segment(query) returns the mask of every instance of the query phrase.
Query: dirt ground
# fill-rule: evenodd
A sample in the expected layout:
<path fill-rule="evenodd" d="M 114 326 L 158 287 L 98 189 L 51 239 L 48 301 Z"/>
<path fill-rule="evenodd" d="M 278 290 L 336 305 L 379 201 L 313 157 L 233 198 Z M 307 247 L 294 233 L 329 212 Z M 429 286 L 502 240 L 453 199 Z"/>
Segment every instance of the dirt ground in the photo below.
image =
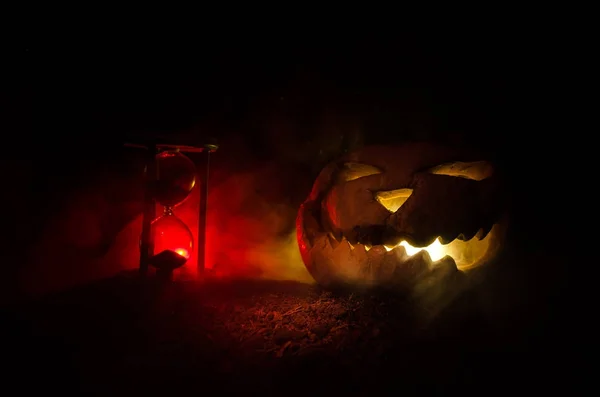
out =
<path fill-rule="evenodd" d="M 124 275 L 51 296 L 7 315 L 4 329 L 12 332 L 5 338 L 9 369 L 6 378 L 24 393 L 41 391 L 71 395 L 174 395 L 211 391 L 233 395 L 331 395 L 406 394 L 491 393 L 539 386 L 532 373 L 549 375 L 540 368 L 551 367 L 552 358 L 535 339 L 540 332 L 531 313 L 523 310 L 490 313 L 480 291 L 467 291 L 435 316 L 428 315 L 416 302 L 389 292 L 328 292 L 311 285 L 289 282 L 239 280 L 161 284 Z"/>

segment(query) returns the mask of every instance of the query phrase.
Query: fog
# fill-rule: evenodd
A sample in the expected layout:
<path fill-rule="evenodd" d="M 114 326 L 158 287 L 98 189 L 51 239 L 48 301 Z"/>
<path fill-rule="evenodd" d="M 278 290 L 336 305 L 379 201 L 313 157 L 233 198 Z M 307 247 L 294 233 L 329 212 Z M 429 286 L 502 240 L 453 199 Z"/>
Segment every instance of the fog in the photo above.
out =
<path fill-rule="evenodd" d="M 143 134 L 154 134 L 153 126 L 174 134 L 216 136 L 221 148 L 212 155 L 207 224 L 207 266 L 221 276 L 241 276 L 312 281 L 300 259 L 295 238 L 294 223 L 298 207 L 306 197 L 317 174 L 327 162 L 346 152 L 370 143 L 397 143 L 411 138 L 429 139 L 442 136 L 458 143 L 489 130 L 474 102 L 467 99 L 457 72 L 448 80 L 448 70 L 423 69 L 418 57 L 391 58 L 393 53 L 367 43 L 368 53 L 349 52 L 348 57 L 319 70 L 292 58 L 286 69 L 277 64 L 265 69 L 260 61 L 244 73 L 223 74 L 214 85 L 192 77 L 174 83 L 165 77 L 161 88 L 136 74 L 130 75 L 133 83 L 122 76 L 117 80 L 91 80 L 83 86 L 71 77 L 70 86 L 61 81 L 59 89 L 73 94 L 58 104 L 47 89 L 47 109 L 35 109 L 48 116 L 29 126 L 17 118 L 10 126 L 16 132 L 45 131 L 33 151 L 7 160 L 7 169 L 18 166 L 20 174 L 9 173 L 9 184 L 19 194 L 10 196 L 6 207 L 19 240 L 9 254 L 19 281 L 8 287 L 31 294 L 58 290 L 135 269 L 138 264 L 138 242 L 141 226 L 143 161 L 141 153 L 123 147 L 123 133 L 134 128 Z M 175 212 L 196 235 L 199 185 Z M 176 275 L 182 278 L 195 278 L 195 255 Z M 356 57 L 370 60 L 360 71 L 346 68 Z M 378 57 L 378 62 L 371 62 L 369 56 Z"/>
<path fill-rule="evenodd" d="M 292 130 L 284 124 L 291 121 L 278 120 L 264 127 L 263 146 L 259 152 L 242 134 L 232 134 L 220 142 L 220 149 L 211 155 L 207 222 L 206 265 L 217 277 L 248 277 L 313 282 L 300 258 L 295 233 L 295 220 L 299 206 L 309 193 L 314 179 L 324 164 L 345 151 L 361 144 L 358 128 L 328 128 L 332 121 L 327 119 L 311 132 L 292 131 L 286 135 L 277 134 L 277 130 Z M 58 197 L 55 205 L 45 208 L 46 215 L 29 242 L 24 265 L 19 271 L 20 289 L 29 296 L 58 290 L 112 276 L 138 267 L 141 226 L 143 162 L 141 153 L 136 149 L 117 148 L 118 154 L 83 172 L 84 178 L 73 176 L 65 183 L 71 188 L 56 185 L 65 192 L 54 192 Z M 200 187 L 199 182 L 186 200 L 175 208 L 174 212 L 192 231 L 196 244 Z M 198 277 L 195 251 L 184 267 L 175 271 L 175 279 L 194 279 Z M 200 157 L 189 155 L 199 162 Z M 157 216 L 162 210 L 157 205 Z"/>

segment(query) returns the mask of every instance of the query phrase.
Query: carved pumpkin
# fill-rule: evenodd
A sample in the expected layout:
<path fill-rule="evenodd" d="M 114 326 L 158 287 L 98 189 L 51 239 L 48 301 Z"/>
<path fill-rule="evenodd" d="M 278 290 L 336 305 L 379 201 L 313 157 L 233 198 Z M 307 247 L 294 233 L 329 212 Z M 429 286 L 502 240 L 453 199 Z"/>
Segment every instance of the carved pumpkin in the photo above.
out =
<path fill-rule="evenodd" d="M 501 221 L 504 209 L 503 192 L 499 177 L 490 162 L 481 159 L 466 150 L 460 150 L 423 143 L 416 143 L 393 147 L 372 146 L 364 148 L 326 166 L 318 177 L 309 196 L 300 208 L 297 219 L 297 236 L 302 258 L 311 275 L 322 285 L 347 284 L 375 285 L 388 283 L 409 285 L 432 275 L 447 277 L 471 269 L 488 261 L 493 257 L 502 243 L 504 227 Z"/>

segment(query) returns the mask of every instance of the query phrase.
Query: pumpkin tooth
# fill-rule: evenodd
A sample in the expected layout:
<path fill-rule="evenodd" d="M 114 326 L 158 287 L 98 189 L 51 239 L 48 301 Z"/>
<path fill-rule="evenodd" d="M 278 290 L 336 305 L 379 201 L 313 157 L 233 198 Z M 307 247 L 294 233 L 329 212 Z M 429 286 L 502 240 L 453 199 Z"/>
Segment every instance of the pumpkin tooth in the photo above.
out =
<path fill-rule="evenodd" d="M 477 232 L 477 231 L 473 232 L 464 232 L 459 234 L 457 238 L 462 241 L 467 241 L 471 240 L 474 237 Z"/>
<path fill-rule="evenodd" d="M 405 247 L 400 245 L 395 247 L 391 250 L 385 253 L 378 272 L 377 277 L 380 281 L 391 281 L 396 267 L 401 265 L 408 257 Z"/>
<path fill-rule="evenodd" d="M 488 235 L 491 230 L 493 226 L 492 224 L 491 226 L 487 226 L 479 229 L 477 233 L 476 232 L 476 236 L 478 240 L 482 240 Z"/>
<path fill-rule="evenodd" d="M 453 268 L 454 270 L 458 270 L 455 260 L 449 255 L 447 255 L 442 258 L 432 263 L 432 266 L 434 270 L 438 269 L 439 268 Z"/>
<path fill-rule="evenodd" d="M 350 279 L 355 279 L 360 274 L 361 258 L 353 253 L 354 250 L 346 239 L 342 239 L 338 246 L 334 249 L 332 254 L 333 262 L 337 268 L 339 273 L 345 278 Z"/>
<path fill-rule="evenodd" d="M 328 272 L 335 264 L 333 255 L 334 251 L 329 242 L 329 240 L 325 234 L 320 234 L 315 238 L 315 242 L 309 252 L 309 262 L 307 265 L 312 275 L 318 277 L 322 277 L 328 273 Z"/>
<path fill-rule="evenodd" d="M 330 233 L 326 236 L 328 236 L 328 240 L 331 246 L 331 247 L 335 249 L 340 243 L 335 237 L 333 234 Z"/>
<path fill-rule="evenodd" d="M 361 242 L 354 237 L 346 237 L 347 240 L 353 245 L 361 244 L 359 243 Z"/>
<path fill-rule="evenodd" d="M 456 235 L 446 235 L 444 236 L 439 236 L 439 240 L 442 245 L 446 245 L 450 243 L 455 240 L 458 236 Z"/>
<path fill-rule="evenodd" d="M 333 230 L 328 233 L 328 234 L 333 238 L 339 242 L 344 238 L 343 233 L 340 231 Z"/>
<path fill-rule="evenodd" d="M 385 254 L 387 255 L 394 258 L 394 259 L 397 263 L 401 263 L 405 261 L 408 256 L 405 247 L 401 245 L 399 245 L 395 247 L 390 251 Z"/>
<path fill-rule="evenodd" d="M 367 251 L 368 271 L 369 274 L 372 279 L 377 279 L 381 269 L 382 263 L 387 252 L 384 247 L 380 245 L 372 246 L 371 249 Z"/>
<path fill-rule="evenodd" d="M 352 255 L 360 266 L 359 270 L 359 274 L 364 277 L 365 280 L 370 281 L 370 276 L 368 267 L 364 265 L 368 262 L 368 254 L 366 250 L 364 245 L 360 244 L 357 244 L 352 251 Z"/>
<path fill-rule="evenodd" d="M 331 249 L 332 247 L 329 239 L 326 234 L 320 233 L 314 237 L 314 241 L 312 245 L 312 250 L 317 249 L 322 250 Z"/>
<path fill-rule="evenodd" d="M 432 266 L 432 261 L 428 251 L 423 250 L 409 257 L 402 263 L 397 266 L 392 277 L 395 282 L 404 283 L 413 283 L 423 276 L 423 275 L 428 273 Z"/>
<path fill-rule="evenodd" d="M 449 256 L 447 256 L 433 263 L 433 269 L 417 282 L 412 292 L 412 296 L 422 305 L 428 308 L 429 315 L 434 315 L 440 310 L 444 308 L 462 289 L 464 278 L 464 274 L 457 269 L 455 261 Z"/>

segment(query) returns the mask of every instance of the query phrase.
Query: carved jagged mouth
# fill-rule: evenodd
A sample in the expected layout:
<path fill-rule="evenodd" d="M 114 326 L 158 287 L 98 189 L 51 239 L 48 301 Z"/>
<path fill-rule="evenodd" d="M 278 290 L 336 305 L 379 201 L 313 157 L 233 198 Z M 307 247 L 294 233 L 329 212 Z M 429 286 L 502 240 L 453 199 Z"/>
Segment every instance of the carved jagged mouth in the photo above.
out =
<path fill-rule="evenodd" d="M 367 250 L 374 246 L 382 245 L 389 251 L 398 246 L 403 246 L 411 255 L 422 250 L 426 251 L 436 260 L 441 259 L 444 255 L 449 255 L 464 262 L 464 258 L 458 258 L 456 254 L 464 252 L 467 248 L 471 251 L 479 251 L 487 247 L 487 237 L 491 231 L 494 224 L 490 223 L 487 227 L 473 230 L 469 233 L 463 233 L 443 236 L 427 239 L 420 238 L 416 240 L 413 236 L 400 234 L 392 227 L 385 225 L 378 225 L 362 227 L 356 227 L 347 235 L 342 236 L 349 241 L 352 246 L 359 244 L 365 245 Z M 341 241 L 341 236 L 336 239 Z M 332 238 L 336 235 L 332 233 Z"/>
<path fill-rule="evenodd" d="M 312 254 L 315 260 L 321 264 L 328 264 L 342 273 L 343 277 L 349 279 L 361 279 L 374 282 L 396 280 L 409 280 L 436 270 L 445 271 L 467 270 L 477 266 L 490 250 L 490 245 L 493 240 L 499 226 L 495 224 L 487 234 L 482 229 L 468 241 L 457 238 L 444 245 L 439 237 L 431 244 L 425 247 L 414 247 L 404 240 L 394 246 L 351 243 L 345 236 L 338 240 L 330 233 L 321 232 L 314 239 Z"/>
<path fill-rule="evenodd" d="M 427 253 L 433 264 L 447 257 L 453 261 L 459 270 L 465 270 L 472 267 L 489 249 L 490 241 L 493 234 L 494 227 L 490 228 L 482 228 L 469 238 L 468 235 L 460 234 L 454 239 L 445 239 L 442 237 L 438 237 L 429 245 L 422 247 L 413 246 L 407 240 L 402 240 L 398 243 L 393 245 L 380 244 L 376 245 L 347 242 L 352 250 L 362 245 L 367 252 L 374 248 L 381 252 L 385 248 L 386 254 L 391 251 L 394 257 L 405 257 L 409 258 L 421 252 Z M 404 249 L 405 255 L 398 255 L 398 252 L 392 252 Z"/>

